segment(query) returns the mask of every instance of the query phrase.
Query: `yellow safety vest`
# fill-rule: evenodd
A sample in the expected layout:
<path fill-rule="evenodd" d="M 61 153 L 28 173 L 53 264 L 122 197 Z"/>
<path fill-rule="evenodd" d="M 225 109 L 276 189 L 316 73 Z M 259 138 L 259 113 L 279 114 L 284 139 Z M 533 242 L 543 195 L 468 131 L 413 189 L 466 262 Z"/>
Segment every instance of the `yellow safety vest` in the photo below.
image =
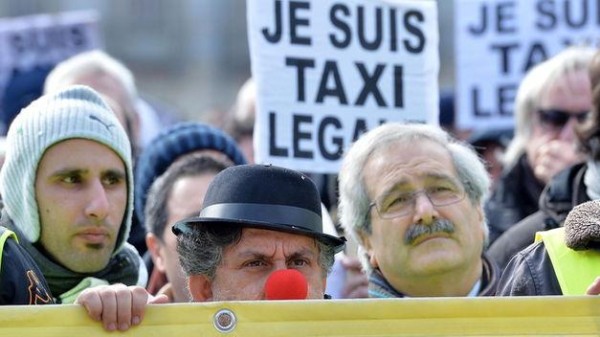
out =
<path fill-rule="evenodd" d="M 12 238 L 18 242 L 18 241 L 17 237 L 15 233 L 5 228 L 1 227 L 0 228 L 0 272 L 1 270 L 2 261 L 3 253 L 2 255 L 4 245 L 6 241 L 8 238 Z"/>
<path fill-rule="evenodd" d="M 600 251 L 596 250 L 586 250 L 576 251 L 566 246 L 565 239 L 564 227 L 536 233 L 535 242 L 543 241 L 549 256 L 563 294 L 564 295 L 585 295 L 587 289 L 600 274 Z"/>

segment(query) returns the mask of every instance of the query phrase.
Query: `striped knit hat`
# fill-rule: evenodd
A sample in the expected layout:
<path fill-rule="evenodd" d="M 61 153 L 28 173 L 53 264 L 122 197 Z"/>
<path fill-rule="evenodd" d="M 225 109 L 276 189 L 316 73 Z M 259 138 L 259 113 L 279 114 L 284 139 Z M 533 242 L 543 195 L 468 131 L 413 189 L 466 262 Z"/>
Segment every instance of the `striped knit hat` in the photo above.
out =
<path fill-rule="evenodd" d="M 127 135 L 115 115 L 97 93 L 87 86 L 76 85 L 45 95 L 33 102 L 19 113 L 11 125 L 7 135 L 7 149 L 5 162 L 0 173 L 0 192 L 3 198 L 5 210 L 28 241 L 33 243 L 39 240 L 40 234 L 39 211 L 35 194 L 35 182 L 38 165 L 45 151 L 53 145 L 64 140 L 80 138 L 96 141 L 112 149 L 123 161 L 127 172 L 128 204 L 116 243 L 116 252 L 127 239 L 131 225 L 133 198 L 133 182 L 131 148 Z"/>
<path fill-rule="evenodd" d="M 140 223 L 144 224 L 144 210 L 148 192 L 154 180 L 164 173 L 177 158 L 183 155 L 202 150 L 215 150 L 224 154 L 236 165 L 246 164 L 246 159 L 234 140 L 222 130 L 209 125 L 197 122 L 183 122 L 174 125 L 158 134 L 144 149 L 137 160 L 136 169 L 136 179 L 135 212 Z"/>

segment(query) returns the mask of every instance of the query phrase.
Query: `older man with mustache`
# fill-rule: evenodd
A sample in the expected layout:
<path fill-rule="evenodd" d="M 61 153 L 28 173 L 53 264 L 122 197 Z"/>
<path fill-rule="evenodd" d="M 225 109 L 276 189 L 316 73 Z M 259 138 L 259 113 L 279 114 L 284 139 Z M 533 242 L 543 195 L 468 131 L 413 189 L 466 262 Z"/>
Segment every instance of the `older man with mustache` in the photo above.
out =
<path fill-rule="evenodd" d="M 484 198 L 489 189 L 490 181 L 483 163 L 469 146 L 454 139 L 438 127 L 426 125 L 389 123 L 371 130 L 356 141 L 345 155 L 340 174 L 340 209 L 342 226 L 359 242 L 359 256 L 369 276 L 369 296 L 375 298 L 464 296 L 494 296 L 499 270 L 483 253 L 489 235 L 483 208 Z"/>

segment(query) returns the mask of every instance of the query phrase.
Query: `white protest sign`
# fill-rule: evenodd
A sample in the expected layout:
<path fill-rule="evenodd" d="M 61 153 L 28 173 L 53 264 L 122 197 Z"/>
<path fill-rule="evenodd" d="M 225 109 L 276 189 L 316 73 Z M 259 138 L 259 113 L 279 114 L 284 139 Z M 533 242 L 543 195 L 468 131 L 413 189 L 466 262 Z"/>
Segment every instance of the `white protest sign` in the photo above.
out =
<path fill-rule="evenodd" d="M 387 121 L 414 121 L 438 124 L 438 75 L 439 67 L 438 46 L 439 40 L 436 2 L 427 0 L 366 1 L 352 0 L 341 2 L 317 0 L 249 0 L 248 5 L 248 27 L 252 72 L 257 88 L 257 112 L 254 135 L 256 162 L 293 168 L 305 172 L 338 173 L 343 151 L 361 134 Z"/>
<path fill-rule="evenodd" d="M 599 32 L 600 14 L 597 0 L 455 0 L 455 42 L 457 110 L 456 123 L 459 128 L 502 127 L 513 127 L 513 108 L 517 90 L 520 81 L 528 69 L 534 65 L 554 55 L 569 45 L 576 44 L 600 45 L 600 36 Z"/>
<path fill-rule="evenodd" d="M 59 62 L 80 52 L 100 47 L 100 39 L 98 25 L 98 16 L 95 11 L 75 11 L 53 14 L 44 14 L 0 19 L 0 116 L 3 124 L 12 119 L 11 114 L 16 114 L 18 110 L 14 111 L 38 96 L 41 92 L 45 75 Z M 8 126 L 2 125 L 3 129 Z"/>

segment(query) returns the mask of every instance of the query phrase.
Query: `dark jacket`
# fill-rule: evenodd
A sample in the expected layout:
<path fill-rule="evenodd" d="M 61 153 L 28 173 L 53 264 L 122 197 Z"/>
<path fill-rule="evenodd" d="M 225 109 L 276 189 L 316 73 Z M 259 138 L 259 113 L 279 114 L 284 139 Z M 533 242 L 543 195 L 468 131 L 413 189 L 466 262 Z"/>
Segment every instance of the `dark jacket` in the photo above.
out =
<path fill-rule="evenodd" d="M 34 261 L 49 285 L 51 293 L 56 303 L 63 303 L 67 293 L 72 300 L 84 289 L 79 287 L 82 281 L 94 279 L 109 284 L 121 283 L 127 285 L 140 285 L 146 276 L 141 274 L 143 262 L 137 252 L 130 246 L 125 246 L 111 257 L 107 265 L 101 270 L 90 273 L 80 273 L 72 271 L 56 262 L 52 260 L 38 243 L 33 243 L 21 239 L 20 244 Z M 7 213 L 3 212 L 0 221 L 1 225 L 16 233 L 18 237 L 25 237 L 9 217 Z M 145 266 L 142 272 L 146 273 Z"/>
<path fill-rule="evenodd" d="M 586 189 L 583 179 L 586 168 L 585 164 L 577 164 L 566 169 L 558 173 L 548 184 L 540 196 L 539 205 L 540 210 L 519 222 L 508 230 L 489 247 L 488 253 L 493 260 L 497 263 L 501 270 L 505 267 L 511 258 L 519 252 L 534 242 L 535 232 L 548 230 L 556 228 L 562 225 L 569 211 L 577 205 L 590 200 L 586 193 Z"/>
<path fill-rule="evenodd" d="M 533 172 L 527 160 L 526 155 L 522 155 L 514 166 L 506 170 L 498 182 L 485 206 L 485 212 L 490 230 L 489 238 L 489 242 L 492 243 L 503 233 L 516 223 L 538 210 L 538 201 L 544 187 L 544 184 L 538 181 Z"/>
<path fill-rule="evenodd" d="M 543 242 L 537 242 L 517 254 L 506 267 L 498 283 L 496 296 L 530 296 L 553 295 L 563 295 L 550 259 Z"/>
<path fill-rule="evenodd" d="M 489 296 L 494 296 L 497 288 L 497 284 L 500 276 L 500 272 L 496 264 L 485 254 L 483 254 L 482 259 L 483 266 L 482 271 L 480 291 L 479 290 L 478 297 Z M 368 290 L 370 298 L 403 298 L 405 295 L 395 290 L 385 279 L 379 270 L 377 269 L 371 272 L 369 276 L 369 283 Z"/>
<path fill-rule="evenodd" d="M 42 304 L 51 304 L 55 302 L 50 294 L 49 287 L 40 270 L 24 248 L 20 246 L 14 237 L 9 237 L 0 248 L 0 252 L 2 264 L 0 271 L 0 305 L 19 305 Z M 4 227 L 0 227 L 0 236 L 7 231 Z"/>

